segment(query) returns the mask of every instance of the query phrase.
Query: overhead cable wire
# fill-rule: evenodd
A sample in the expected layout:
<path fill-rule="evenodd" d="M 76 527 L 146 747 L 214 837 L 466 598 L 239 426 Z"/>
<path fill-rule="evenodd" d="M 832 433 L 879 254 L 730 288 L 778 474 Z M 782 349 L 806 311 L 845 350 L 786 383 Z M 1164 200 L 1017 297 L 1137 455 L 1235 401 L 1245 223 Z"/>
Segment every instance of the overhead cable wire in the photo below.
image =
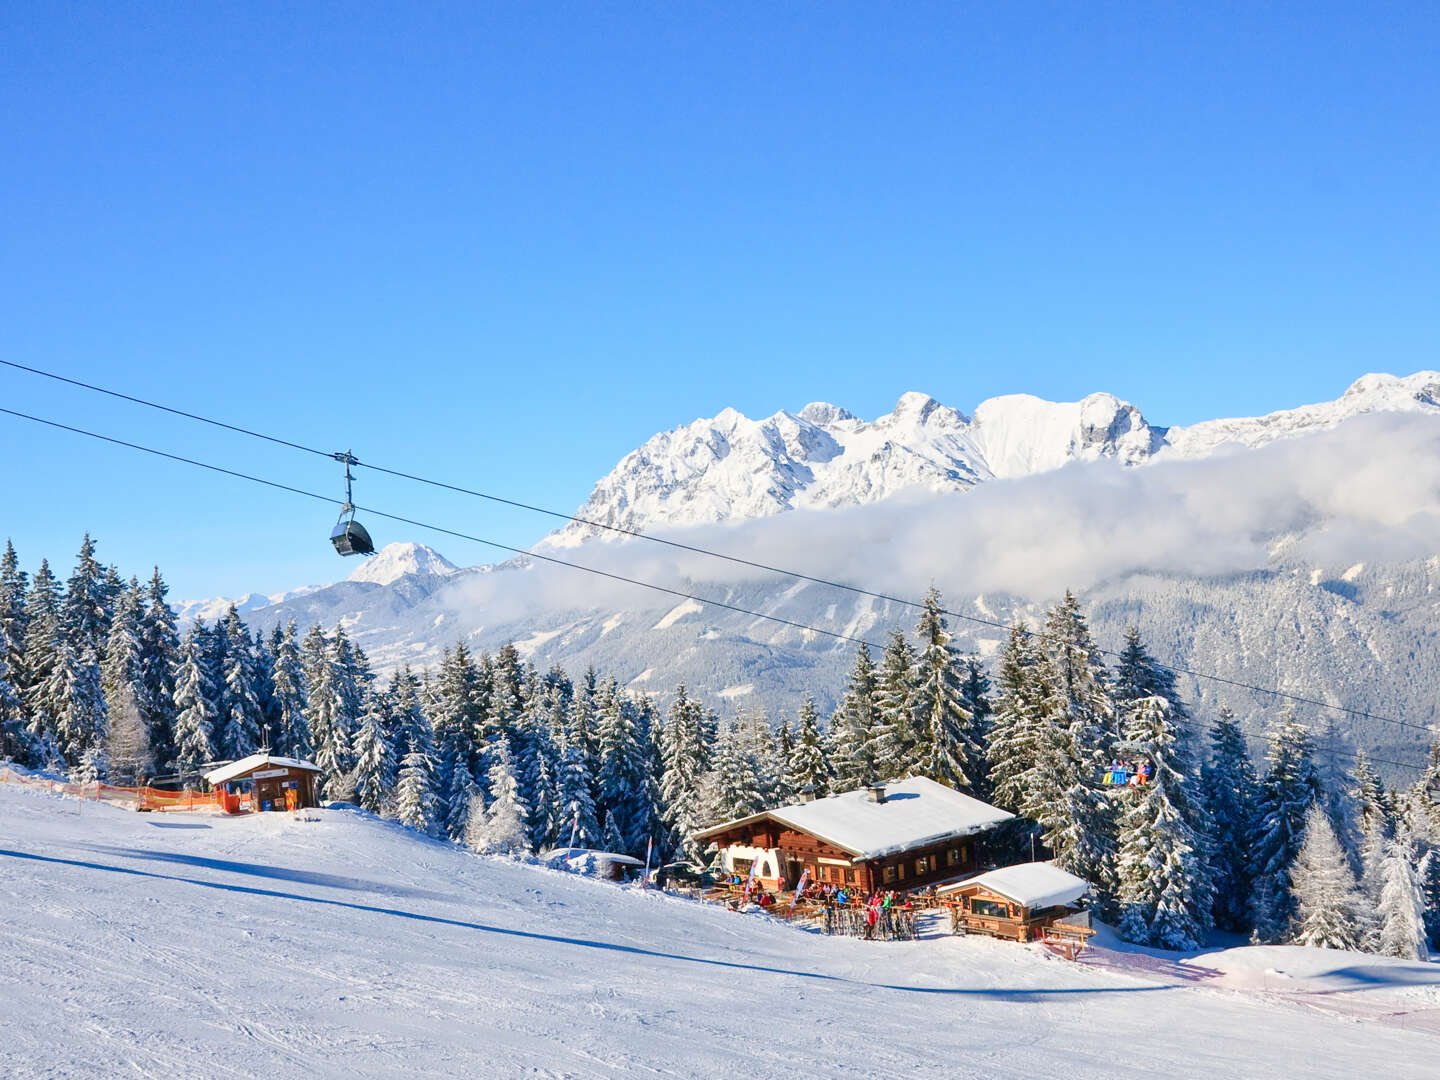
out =
<path fill-rule="evenodd" d="M 523 510 L 755 569 L 915 609 L 923 609 L 925 603 L 726 553 L 559 511 L 379 465 L 356 460 L 357 467 Z M 0 364 L 57 381 L 326 458 L 337 458 L 336 454 L 257 431 L 1 358 Z M 1154 665 L 1172 673 L 1270 696 L 1274 698 L 1433 734 L 1433 727 L 1374 713 L 1153 659 Z M 996 620 L 943 608 L 939 612 L 952 618 L 1007 632 L 1018 629 L 1029 639 L 1038 636 L 1036 631 L 1022 624 L 1011 626 Z M 496 544 L 492 546 L 542 559 L 546 558 L 526 549 L 518 549 Z M 1114 658 L 1122 658 L 1124 653 L 1101 647 L 1096 652 Z"/>
<path fill-rule="evenodd" d="M 355 506 L 357 511 L 470 541 L 532 559 L 589 573 L 620 582 L 784 625 L 791 628 L 879 648 L 878 644 L 859 637 L 817 627 L 664 586 L 557 558 L 533 553 L 524 549 L 371 507 Z M 177 454 L 0 406 L 0 413 L 180 463 L 338 506 L 345 505 L 343 500 Z M 1370 756 L 1369 761 L 1424 772 L 1430 766 Z M 1268 737 L 1240 731 L 1241 736 L 1253 741 L 1269 743 Z M 1357 754 L 1329 749 L 1327 753 L 1336 754 L 1357 760 Z"/>
<path fill-rule="evenodd" d="M 878 644 L 859 637 L 806 624 L 710 598 L 554 557 L 534 553 L 525 549 L 371 507 L 356 505 L 354 510 L 470 541 L 539 561 L 582 571 L 609 579 L 783 625 L 803 631 L 878 648 Z M 346 501 L 224 467 L 6 408 L 0 407 L 1 413 L 139 451 L 155 456 L 314 499 L 342 507 Z"/>

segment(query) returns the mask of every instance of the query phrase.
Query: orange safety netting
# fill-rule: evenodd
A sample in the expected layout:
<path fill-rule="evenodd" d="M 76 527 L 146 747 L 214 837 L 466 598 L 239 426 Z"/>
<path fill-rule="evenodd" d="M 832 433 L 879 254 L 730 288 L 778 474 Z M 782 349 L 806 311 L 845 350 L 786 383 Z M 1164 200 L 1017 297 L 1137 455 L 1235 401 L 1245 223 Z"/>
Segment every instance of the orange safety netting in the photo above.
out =
<path fill-rule="evenodd" d="M 190 810 L 218 806 L 219 802 L 216 794 L 158 789 L 144 786 L 133 787 L 113 785 L 95 781 L 85 783 L 61 781 L 25 776 L 11 769 L 0 767 L 0 782 L 9 782 L 72 797 L 125 804 L 145 811 Z"/>

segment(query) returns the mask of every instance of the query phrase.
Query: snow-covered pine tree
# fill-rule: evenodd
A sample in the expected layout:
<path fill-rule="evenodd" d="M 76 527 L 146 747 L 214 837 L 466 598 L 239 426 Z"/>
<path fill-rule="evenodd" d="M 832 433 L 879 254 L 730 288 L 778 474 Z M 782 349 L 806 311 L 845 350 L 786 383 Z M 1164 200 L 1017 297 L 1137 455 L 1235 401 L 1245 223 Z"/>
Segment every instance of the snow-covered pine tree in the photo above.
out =
<path fill-rule="evenodd" d="M 412 751 L 405 756 L 400 771 L 395 800 L 395 818 L 402 824 L 428 835 L 435 833 L 434 804 L 435 800 L 431 758 L 419 751 Z"/>
<path fill-rule="evenodd" d="M 866 644 L 862 641 L 858 647 L 846 691 L 831 723 L 829 735 L 829 757 L 835 773 L 834 788 L 838 791 L 851 790 L 871 784 L 877 779 L 870 753 L 870 743 L 878 723 L 876 699 L 878 676 Z"/>
<path fill-rule="evenodd" d="M 1093 883 L 1101 911 L 1109 914 L 1114 893 L 1114 824 L 1109 803 L 1099 789 L 1100 775 L 1113 738 L 1114 709 L 1103 661 L 1075 597 L 1068 590 L 1063 601 L 1050 611 L 1041 635 L 1041 709 L 1045 728 L 1040 745 L 1039 775 L 1049 774 L 1039 788 L 1059 787 L 1060 800 L 1041 808 L 1037 821 L 1058 865 Z"/>
<path fill-rule="evenodd" d="M 1042 788 L 1039 782 L 1048 775 L 1041 770 L 1042 749 L 1047 739 L 1043 708 L 1044 694 L 1039 654 L 1033 637 L 1025 626 L 1018 624 L 1011 628 L 1001 652 L 997 673 L 998 693 L 986 750 L 989 769 L 988 783 L 993 798 L 1001 807 L 1034 821 L 1033 814 L 1046 800 L 1057 800 L 1062 792 L 1058 787 Z"/>
<path fill-rule="evenodd" d="M 100 665 L 97 657 L 85 645 L 79 653 L 69 639 L 62 637 L 53 668 L 41 692 L 47 714 L 54 718 L 54 734 L 64 759 L 71 765 L 79 764 L 89 750 L 102 748 L 108 732 L 108 715 L 102 688 Z"/>
<path fill-rule="evenodd" d="M 193 775 L 200 765 L 215 759 L 213 733 L 218 714 L 215 704 L 216 691 L 206 661 L 203 641 L 198 621 L 186 637 L 180 651 L 180 666 L 176 676 L 175 699 L 175 750 L 174 767 L 183 777 L 187 786 L 194 786 Z"/>
<path fill-rule="evenodd" d="M 691 833 L 709 823 L 702 820 L 706 809 L 702 804 L 701 781 L 710 770 L 712 745 L 703 706 L 689 697 L 683 682 L 678 687 L 659 737 L 661 764 L 661 796 L 664 809 L 664 822 L 669 832 L 667 848 L 673 851 L 684 850 L 687 857 L 696 863 L 703 862 L 703 852 L 689 841 Z"/>
<path fill-rule="evenodd" d="M 23 693 L 25 682 L 24 655 L 26 628 L 26 605 L 28 589 L 28 575 L 20 568 L 13 544 L 7 539 L 5 550 L 0 557 L 0 640 L 3 644 L 4 652 L 0 654 L 0 660 L 7 664 L 10 680 L 17 694 Z"/>
<path fill-rule="evenodd" d="M 477 807 L 481 812 L 478 817 L 472 809 L 466 837 L 467 845 L 479 852 L 519 856 L 530 853 L 527 823 L 531 810 L 525 803 L 516 778 L 508 740 L 500 736 L 487 750 L 490 761 L 486 776 L 492 799 L 488 807 Z"/>
<path fill-rule="evenodd" d="M 599 768 L 598 784 L 600 795 L 599 805 L 603 812 L 603 845 L 606 850 L 630 854 L 643 853 L 650 832 L 651 820 L 648 751 L 639 731 L 640 711 L 633 702 L 622 697 L 612 684 L 598 715 L 596 727 Z"/>
<path fill-rule="evenodd" d="M 787 784 L 795 798 L 819 798 L 828 795 L 833 777 L 825 751 L 825 741 L 819 727 L 818 715 L 812 698 L 807 694 L 798 713 L 797 726 L 787 764 Z"/>
<path fill-rule="evenodd" d="M 111 614 L 105 571 L 94 558 L 95 545 L 87 531 L 84 536 L 75 569 L 68 581 L 61 614 L 63 633 L 72 646 L 72 653 L 77 656 L 89 655 L 97 658 L 103 655 L 108 637 Z"/>
<path fill-rule="evenodd" d="M 314 753 L 307 715 L 308 699 L 306 678 L 295 622 L 292 618 L 282 632 L 277 628 L 278 639 L 272 638 L 271 737 L 273 747 L 278 754 L 307 760 Z"/>
<path fill-rule="evenodd" d="M 149 733 L 140 707 L 145 694 L 142 645 L 140 636 L 143 598 L 138 583 L 132 578 L 131 587 L 117 595 L 105 658 L 102 667 L 102 686 L 109 718 L 109 729 L 106 747 L 112 782 L 133 786 L 154 773 L 154 760 Z"/>
<path fill-rule="evenodd" d="M 157 764 L 173 761 L 175 753 L 175 703 L 176 677 L 180 664 L 180 643 L 174 612 L 166 601 L 168 590 L 156 566 L 146 589 L 145 609 L 140 621 L 141 657 L 141 675 L 144 693 L 139 702 L 141 712 Z"/>
<path fill-rule="evenodd" d="M 337 628 L 335 635 L 327 640 L 322 634 L 318 645 L 313 644 L 309 635 L 306 640 L 307 651 L 311 654 L 313 667 L 305 669 L 309 691 L 306 719 L 311 732 L 315 763 L 322 771 L 322 790 L 324 799 L 347 800 L 354 794 L 354 762 L 352 748 L 354 726 L 358 718 L 361 689 L 352 652 L 342 630 Z"/>
<path fill-rule="evenodd" d="M 1269 770 L 1262 783 L 1257 810 L 1257 827 L 1251 850 L 1253 938 L 1259 943 L 1278 943 L 1287 939 L 1298 907 L 1291 886 L 1291 869 L 1304 839 L 1306 815 L 1318 794 L 1309 733 L 1287 708 L 1270 734 Z"/>
<path fill-rule="evenodd" d="M 217 747 L 222 755 L 236 761 L 255 752 L 259 746 L 263 715 L 257 690 L 256 663 L 252 653 L 253 646 L 246 628 L 233 604 L 229 608 L 223 624 L 223 637 L 225 644 L 222 676 L 221 708 L 222 718 Z"/>
<path fill-rule="evenodd" d="M 360 807 L 379 815 L 387 807 L 398 781 L 397 763 L 387 729 L 386 704 L 383 695 L 373 692 L 367 696 L 365 707 L 356 730 L 353 752 L 356 763 L 356 794 Z"/>
<path fill-rule="evenodd" d="M 1153 764 L 1153 774 L 1148 784 L 1123 794 L 1126 804 L 1120 824 L 1117 874 L 1122 936 L 1131 941 L 1163 948 L 1187 950 L 1199 947 L 1210 925 L 1214 890 L 1206 857 L 1204 812 L 1196 798 L 1194 765 L 1184 736 L 1165 697 L 1152 696 L 1128 702 L 1122 746 L 1126 751 Z"/>
<path fill-rule="evenodd" d="M 883 780 L 907 776 L 918 761 L 920 736 L 914 712 L 915 696 L 915 652 L 902 630 L 891 630 L 877 676 L 875 695 L 877 718 L 865 751 L 878 777 Z"/>
<path fill-rule="evenodd" d="M 55 718 L 45 697 L 56 662 L 61 641 L 60 600 L 58 582 L 50 570 L 47 561 L 43 559 L 34 576 L 26 601 L 24 655 L 22 667 L 23 677 L 21 692 L 27 718 L 27 732 L 37 747 L 42 741 L 60 748 Z"/>
<path fill-rule="evenodd" d="M 1292 891 L 1297 903 L 1294 942 L 1301 945 L 1344 950 L 1357 950 L 1363 947 L 1365 936 L 1364 901 L 1346 855 L 1336 836 L 1329 817 L 1317 803 L 1307 810 L 1305 838 L 1291 870 Z"/>
<path fill-rule="evenodd" d="M 1382 863 L 1382 887 L 1376 914 L 1379 922 L 1378 951 L 1382 955 L 1412 960 L 1429 960 L 1422 887 L 1414 869 L 1411 837 L 1403 827 L 1387 845 Z"/>
<path fill-rule="evenodd" d="M 942 611 L 941 594 L 932 584 L 927 593 L 916 631 L 919 647 L 913 678 L 912 712 L 918 737 L 918 755 L 911 771 L 961 791 L 976 793 L 983 775 L 983 749 L 975 717 L 964 701 L 965 662 L 954 648 Z"/>
<path fill-rule="evenodd" d="M 560 812 L 558 817 L 559 839 L 564 845 L 591 848 L 597 847 L 601 839 L 600 829 L 591 795 L 592 782 L 586 762 L 584 748 L 577 743 L 568 743 L 562 748 L 557 796 Z"/>
<path fill-rule="evenodd" d="M 0 619 L 0 760 L 30 761 L 33 750 L 33 741 L 25 726 L 25 717 L 21 695 L 13 676 L 14 669 L 11 659 L 13 652 L 10 646 L 11 625 Z"/>
<path fill-rule="evenodd" d="M 1210 864 L 1215 896 L 1213 911 L 1215 925 L 1229 933 L 1247 932 L 1251 926 L 1250 900 L 1252 885 L 1249 847 L 1255 832 L 1259 787 L 1246 747 L 1246 739 L 1231 711 L 1222 705 L 1210 734 L 1211 754 L 1201 773 L 1211 831 Z"/>
<path fill-rule="evenodd" d="M 566 740 L 563 725 L 558 735 L 536 715 L 532 724 L 523 730 L 523 760 L 514 754 L 512 744 L 505 738 L 506 745 L 511 747 L 511 758 L 521 804 L 527 808 L 531 850 L 544 850 L 568 841 L 568 823 L 562 820 L 563 809 L 559 790 L 562 767 L 561 748 Z M 498 734 L 490 745 L 496 745 L 505 736 Z"/>

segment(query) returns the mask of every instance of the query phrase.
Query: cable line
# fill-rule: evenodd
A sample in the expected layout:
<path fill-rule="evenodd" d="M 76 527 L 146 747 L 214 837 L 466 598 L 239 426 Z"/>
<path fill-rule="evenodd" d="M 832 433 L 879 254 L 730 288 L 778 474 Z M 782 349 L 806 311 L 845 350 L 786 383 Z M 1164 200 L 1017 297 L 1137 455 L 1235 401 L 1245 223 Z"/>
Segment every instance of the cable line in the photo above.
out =
<path fill-rule="evenodd" d="M 610 579 L 776 623 L 804 631 L 878 648 L 882 646 L 859 637 L 817 627 L 690 593 L 562 559 L 534 553 L 524 549 L 370 507 L 356 505 L 355 509 L 372 515 L 467 540 L 535 560 L 579 570 Z M 6 408 L 0 407 L 2 413 L 164 458 L 336 505 L 342 505 L 343 501 L 313 492 L 201 461 Z"/>
<path fill-rule="evenodd" d="M 355 466 L 541 515 L 623 535 L 672 548 L 910 608 L 924 609 L 921 602 L 653 535 L 638 530 L 596 521 L 387 467 L 356 460 Z M 1332 703 L 1156 660 L 1154 665 L 1175 674 L 1267 695 L 1273 698 L 1433 734 L 1432 727 Z M 333 453 L 109 389 L 1 358 L 0 364 L 203 423 L 323 457 L 335 458 Z M 1008 632 L 1016 628 L 992 619 L 941 608 L 939 612 L 951 618 Z M 544 560 L 548 557 L 499 544 L 491 546 Z M 1098 654 L 1118 659 L 1124 655 L 1118 651 L 1097 646 Z M 1027 638 L 1038 637 L 1038 632 L 1022 624 L 1016 625 Z M 443 533 L 443 528 L 421 525 Z"/>
<path fill-rule="evenodd" d="M 549 556 L 537 554 L 528 550 L 371 507 L 357 506 L 356 509 L 372 515 L 470 541 L 532 559 L 585 572 L 623 583 L 787 626 L 799 630 L 882 649 L 881 645 L 859 637 L 821 628 L 600 569 Z M 343 501 L 314 492 L 195 459 L 0 406 L 0 413 L 235 478 L 335 505 L 341 505 Z M 1371 761 L 1424 772 L 1429 766 L 1370 756 Z M 1242 733 L 1249 740 L 1268 743 L 1268 736 Z M 1342 751 L 1329 751 L 1355 760 L 1357 755 Z"/>

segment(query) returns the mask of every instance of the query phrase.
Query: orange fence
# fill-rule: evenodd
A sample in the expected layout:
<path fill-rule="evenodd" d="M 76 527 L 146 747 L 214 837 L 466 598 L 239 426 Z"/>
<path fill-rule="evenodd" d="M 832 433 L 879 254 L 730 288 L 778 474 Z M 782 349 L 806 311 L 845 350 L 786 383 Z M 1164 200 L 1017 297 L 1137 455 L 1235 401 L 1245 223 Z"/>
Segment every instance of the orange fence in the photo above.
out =
<path fill-rule="evenodd" d="M 141 786 L 132 787 L 112 785 L 96 781 L 85 783 L 52 780 L 24 775 L 12 769 L 0 765 L 0 782 L 7 782 L 77 798 L 111 802 L 145 811 L 192 810 L 209 808 L 219 806 L 217 794 L 167 790 Z"/>

